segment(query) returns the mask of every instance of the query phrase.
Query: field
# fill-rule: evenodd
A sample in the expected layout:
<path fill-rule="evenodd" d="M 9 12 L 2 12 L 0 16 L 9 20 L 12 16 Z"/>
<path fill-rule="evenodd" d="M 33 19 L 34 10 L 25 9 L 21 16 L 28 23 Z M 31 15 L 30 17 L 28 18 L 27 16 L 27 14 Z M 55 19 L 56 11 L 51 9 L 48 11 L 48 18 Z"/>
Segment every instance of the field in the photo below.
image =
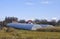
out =
<path fill-rule="evenodd" d="M 60 39 L 60 32 L 44 32 L 38 31 L 34 31 L 22 30 L 15 29 L 11 28 L 10 31 L 7 32 L 5 28 L 4 27 L 1 31 L 0 29 L 0 39 Z M 56 29 L 60 29 L 60 27 L 56 27 Z"/>

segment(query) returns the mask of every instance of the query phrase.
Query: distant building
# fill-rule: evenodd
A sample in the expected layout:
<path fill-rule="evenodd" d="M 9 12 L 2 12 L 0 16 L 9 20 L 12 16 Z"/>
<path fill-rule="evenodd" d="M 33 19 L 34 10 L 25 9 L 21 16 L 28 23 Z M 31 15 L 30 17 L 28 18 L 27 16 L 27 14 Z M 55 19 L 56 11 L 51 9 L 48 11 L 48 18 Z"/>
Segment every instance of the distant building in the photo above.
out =
<path fill-rule="evenodd" d="M 33 24 L 33 21 L 32 20 L 28 20 L 27 23 L 29 24 Z"/>

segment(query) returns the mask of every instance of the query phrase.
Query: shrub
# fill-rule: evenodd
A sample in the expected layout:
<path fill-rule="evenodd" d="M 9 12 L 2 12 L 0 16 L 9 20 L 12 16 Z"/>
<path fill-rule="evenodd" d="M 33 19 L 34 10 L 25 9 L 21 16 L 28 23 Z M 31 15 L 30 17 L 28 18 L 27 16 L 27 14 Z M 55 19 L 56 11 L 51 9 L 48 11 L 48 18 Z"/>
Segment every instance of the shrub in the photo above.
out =
<path fill-rule="evenodd" d="M 41 29 L 37 29 L 37 31 L 49 32 L 60 32 L 60 29 L 56 28 L 39 28 Z"/>

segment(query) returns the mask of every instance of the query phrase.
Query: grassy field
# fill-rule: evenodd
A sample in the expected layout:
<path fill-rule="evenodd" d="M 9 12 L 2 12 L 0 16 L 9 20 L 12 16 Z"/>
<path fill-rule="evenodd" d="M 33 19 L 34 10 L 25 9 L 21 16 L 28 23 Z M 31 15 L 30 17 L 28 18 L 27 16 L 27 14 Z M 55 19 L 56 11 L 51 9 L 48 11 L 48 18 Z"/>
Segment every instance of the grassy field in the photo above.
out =
<path fill-rule="evenodd" d="M 23 30 L 13 29 L 13 28 L 9 30 L 11 31 L 7 32 L 6 33 L 6 29 L 4 29 L 0 30 L 0 39 L 60 39 L 60 32 L 46 32 L 34 31 Z M 60 29 L 58 26 L 57 30 L 59 28 Z"/>

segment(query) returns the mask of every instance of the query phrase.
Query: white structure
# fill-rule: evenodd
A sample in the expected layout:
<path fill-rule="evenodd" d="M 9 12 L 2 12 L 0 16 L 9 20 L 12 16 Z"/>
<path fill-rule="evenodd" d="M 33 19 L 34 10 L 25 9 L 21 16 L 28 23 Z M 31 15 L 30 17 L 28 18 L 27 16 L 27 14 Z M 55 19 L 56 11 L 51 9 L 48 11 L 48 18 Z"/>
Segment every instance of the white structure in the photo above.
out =
<path fill-rule="evenodd" d="M 10 27 L 21 29 L 30 30 L 36 30 L 42 28 L 52 28 L 54 26 L 48 25 L 44 25 L 32 24 L 27 24 L 15 23 L 8 23 L 7 26 Z"/>

